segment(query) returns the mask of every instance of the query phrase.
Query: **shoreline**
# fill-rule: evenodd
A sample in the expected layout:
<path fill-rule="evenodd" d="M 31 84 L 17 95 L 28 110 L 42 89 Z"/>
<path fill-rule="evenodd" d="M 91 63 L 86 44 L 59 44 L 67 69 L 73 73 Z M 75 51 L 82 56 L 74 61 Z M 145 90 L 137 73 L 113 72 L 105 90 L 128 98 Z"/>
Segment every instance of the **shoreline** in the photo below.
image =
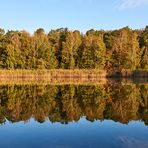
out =
<path fill-rule="evenodd" d="M 136 71 L 128 70 L 124 70 L 120 72 L 116 70 L 114 70 L 107 72 L 106 70 L 90 69 L 59 69 L 43 70 L 39 69 L 35 70 L 20 69 L 12 70 L 5 70 L 1 69 L 0 72 L 0 79 L 3 78 L 9 77 L 18 78 L 29 78 L 34 77 L 41 78 L 39 77 L 56 78 L 112 78 L 112 77 L 130 78 L 138 77 L 143 78 L 147 78 L 148 76 L 148 70 L 134 70 Z"/>
<path fill-rule="evenodd" d="M 129 76 L 129 71 L 125 73 L 122 74 L 124 75 L 114 75 L 117 73 L 108 73 L 104 70 L 100 70 L 92 69 L 88 70 L 84 69 L 79 70 L 77 69 L 72 70 L 60 69 L 54 69 L 50 70 L 0 70 L 0 85 L 7 84 L 24 84 L 22 85 L 29 84 L 42 84 L 47 85 L 45 84 L 58 85 L 66 85 L 70 84 L 79 85 L 89 85 L 89 84 L 93 85 L 106 84 L 108 80 L 112 79 L 114 81 L 120 81 L 123 79 L 135 82 L 136 83 L 148 83 L 148 71 L 144 71 L 144 70 L 139 72 L 139 71 L 135 73 L 132 72 L 131 71 Z"/>

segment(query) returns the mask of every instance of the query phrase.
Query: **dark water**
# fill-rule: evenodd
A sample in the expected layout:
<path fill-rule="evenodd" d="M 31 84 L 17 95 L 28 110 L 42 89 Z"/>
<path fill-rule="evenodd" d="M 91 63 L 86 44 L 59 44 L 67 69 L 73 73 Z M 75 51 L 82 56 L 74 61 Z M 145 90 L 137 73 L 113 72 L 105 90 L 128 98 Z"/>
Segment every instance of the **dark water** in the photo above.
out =
<path fill-rule="evenodd" d="M 116 82 L 107 82 L 106 84 L 98 85 L 78 85 L 80 86 L 72 85 L 41 85 L 0 85 L 0 148 L 148 148 L 148 83 Z"/>

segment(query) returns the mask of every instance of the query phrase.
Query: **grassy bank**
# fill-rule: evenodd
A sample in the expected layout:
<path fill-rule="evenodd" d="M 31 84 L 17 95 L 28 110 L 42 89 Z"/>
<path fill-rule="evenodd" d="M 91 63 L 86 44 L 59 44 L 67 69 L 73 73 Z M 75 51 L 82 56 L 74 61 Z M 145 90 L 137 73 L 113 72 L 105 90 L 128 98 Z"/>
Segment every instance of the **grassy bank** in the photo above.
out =
<path fill-rule="evenodd" d="M 63 85 L 67 84 L 86 85 L 92 84 L 96 85 L 101 84 L 106 84 L 107 79 L 105 78 L 116 78 L 114 79 L 120 78 L 118 79 L 124 78 L 128 78 L 134 80 L 134 78 L 136 82 L 142 82 L 143 84 L 143 81 L 147 83 L 148 81 L 148 71 L 144 70 L 138 70 L 134 72 L 127 70 L 122 71 L 122 73 L 117 73 L 119 72 L 114 71 L 111 73 L 107 73 L 106 71 L 102 70 L 90 69 L 92 70 L 77 70 L 79 69 L 71 70 L 55 69 L 53 70 L 0 70 L 0 85 L 9 84 L 43 84 Z"/>
<path fill-rule="evenodd" d="M 106 77 L 106 71 L 104 70 L 95 70 L 97 69 L 85 70 L 86 69 L 81 70 L 73 69 L 75 70 L 61 69 L 56 69 L 52 70 L 0 70 L 0 78 L 7 78 L 5 77 L 14 78 L 39 78 L 43 77 L 48 78 L 69 78 L 67 77 L 76 78 L 89 78 Z"/>
<path fill-rule="evenodd" d="M 100 70 L 67 70 L 60 69 L 56 70 L 0 70 L 0 82 L 1 86 L 3 84 L 51 84 L 56 85 L 56 84 L 60 85 L 67 84 L 89 84 L 102 84 L 106 83 L 106 71 Z"/>
<path fill-rule="evenodd" d="M 28 70 L 24 69 L 26 70 L 0 70 L 0 79 L 5 78 L 32 78 L 36 79 L 41 78 L 91 78 L 97 78 L 114 77 L 148 77 L 148 70 L 134 70 L 136 71 L 128 70 L 123 70 L 119 72 L 118 70 L 112 70 L 107 72 L 106 70 L 90 69 L 60 69 L 42 70 Z"/>

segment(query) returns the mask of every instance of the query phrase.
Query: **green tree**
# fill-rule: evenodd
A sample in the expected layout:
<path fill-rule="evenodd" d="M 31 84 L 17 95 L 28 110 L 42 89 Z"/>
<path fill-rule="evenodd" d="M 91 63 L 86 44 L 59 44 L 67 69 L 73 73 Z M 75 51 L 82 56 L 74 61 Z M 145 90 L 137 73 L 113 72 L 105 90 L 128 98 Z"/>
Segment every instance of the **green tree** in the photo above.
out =
<path fill-rule="evenodd" d="M 53 51 L 51 46 L 48 40 L 48 38 L 43 29 L 41 29 L 41 28 L 37 30 L 34 34 L 33 43 L 34 41 L 34 65 L 36 65 L 36 68 L 43 69 L 53 69 L 57 67 L 57 63 L 54 51 Z"/>
<path fill-rule="evenodd" d="M 65 42 L 62 42 L 62 62 L 61 64 L 62 68 L 69 69 L 75 69 L 73 68 L 77 67 L 78 60 L 78 56 L 77 53 L 81 44 L 81 39 L 80 32 L 78 31 L 71 32 L 69 31 L 66 35 Z"/>
<path fill-rule="evenodd" d="M 8 31 L 5 35 L 3 41 L 4 45 L 3 43 L 3 47 L 5 51 L 6 59 L 5 57 L 6 68 L 11 69 L 23 69 L 24 67 L 24 60 L 25 62 L 23 55 L 21 53 L 21 45 L 19 33 L 18 31 Z"/>
<path fill-rule="evenodd" d="M 48 38 L 49 42 L 51 45 L 53 51 L 54 51 L 56 58 L 58 62 L 58 67 L 56 68 L 61 68 L 62 66 L 61 67 L 62 57 L 62 50 L 63 42 L 65 42 L 67 31 L 68 33 L 68 29 L 66 28 L 62 28 L 55 30 L 51 30 L 48 34 Z"/>
<path fill-rule="evenodd" d="M 130 69 L 134 70 L 139 64 L 139 59 L 138 54 L 139 50 L 138 35 L 133 31 L 127 27 L 121 29 L 120 30 L 116 30 L 111 33 L 111 40 L 112 44 L 111 48 L 112 56 L 111 54 L 112 64 L 112 68 L 114 69 L 118 69 L 119 71 L 123 69 Z"/>
<path fill-rule="evenodd" d="M 4 47 L 3 43 L 4 44 L 3 38 L 4 38 L 5 31 L 4 30 L 0 28 L 0 68 L 5 68 L 5 66 L 6 66 L 4 62 L 6 58 L 6 56 Z"/>
<path fill-rule="evenodd" d="M 98 33 L 90 32 L 92 33 L 87 33 L 89 34 L 84 36 L 82 41 L 82 45 L 79 51 L 80 60 L 79 67 L 82 68 L 103 68 L 105 63 L 105 53 L 106 49 L 105 45 L 103 41 L 103 35 L 102 33 Z"/>
<path fill-rule="evenodd" d="M 140 67 L 143 69 L 148 69 L 148 26 L 147 25 L 141 36 L 140 37 L 140 41 L 139 39 L 141 51 L 140 52 L 141 59 L 140 60 Z"/>

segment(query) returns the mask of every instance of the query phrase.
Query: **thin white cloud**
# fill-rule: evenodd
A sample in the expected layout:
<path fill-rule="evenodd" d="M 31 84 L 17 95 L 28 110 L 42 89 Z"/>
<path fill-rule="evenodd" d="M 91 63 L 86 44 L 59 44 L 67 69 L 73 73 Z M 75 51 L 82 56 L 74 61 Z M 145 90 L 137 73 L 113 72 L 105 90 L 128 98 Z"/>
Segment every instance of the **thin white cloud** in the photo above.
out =
<path fill-rule="evenodd" d="M 120 0 L 119 5 L 119 9 L 122 10 L 134 8 L 148 5 L 148 0 Z"/>

